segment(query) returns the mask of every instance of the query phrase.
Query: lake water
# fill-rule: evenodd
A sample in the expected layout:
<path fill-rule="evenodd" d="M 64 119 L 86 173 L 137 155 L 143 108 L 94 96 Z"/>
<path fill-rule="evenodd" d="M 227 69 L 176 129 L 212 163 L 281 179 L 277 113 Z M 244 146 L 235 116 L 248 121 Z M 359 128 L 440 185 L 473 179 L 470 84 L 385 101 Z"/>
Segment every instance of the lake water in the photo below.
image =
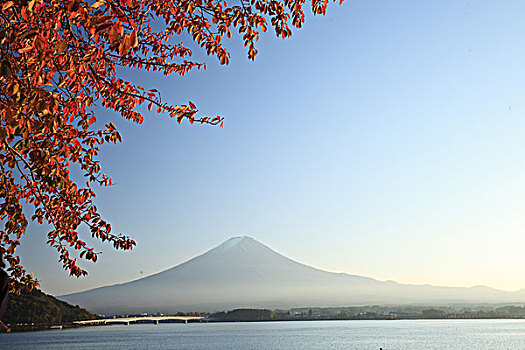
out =
<path fill-rule="evenodd" d="M 0 334 L 0 349 L 19 350 L 71 350 L 112 349 L 133 350 L 137 349 L 160 350 L 173 349 L 206 350 L 238 350 L 251 349 L 258 350 L 281 349 L 286 350 L 325 349 L 373 349 L 378 350 L 381 346 L 384 350 L 405 349 L 438 349 L 442 350 L 455 349 L 492 350 L 525 349 L 525 320 L 410 320 L 398 321 L 331 321 L 297 322 L 186 324 L 142 324 L 126 326 L 122 325 L 24 333 Z"/>

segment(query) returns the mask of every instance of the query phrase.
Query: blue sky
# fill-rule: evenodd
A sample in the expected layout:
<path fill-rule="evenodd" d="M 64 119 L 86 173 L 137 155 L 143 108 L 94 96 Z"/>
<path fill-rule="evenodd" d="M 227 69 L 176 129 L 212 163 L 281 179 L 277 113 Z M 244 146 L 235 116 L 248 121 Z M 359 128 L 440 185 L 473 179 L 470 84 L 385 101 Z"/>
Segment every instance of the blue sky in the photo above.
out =
<path fill-rule="evenodd" d="M 97 265 L 85 264 L 91 275 L 78 281 L 62 271 L 53 250 L 45 246 L 44 228 L 32 224 L 20 250 L 24 264 L 41 280 L 44 291 L 61 294 L 134 279 L 169 268 L 236 235 L 250 235 L 289 257 L 319 268 L 401 282 L 459 286 L 485 285 L 510 290 L 525 288 L 523 245 L 525 241 L 525 138 L 525 39 L 525 3 L 518 1 L 391 1 L 359 0 L 331 6 L 326 17 L 308 17 L 306 25 L 288 40 L 276 39 L 270 31 L 260 39 L 256 61 L 249 62 L 239 40 L 231 40 L 231 65 L 219 66 L 214 59 L 196 54 L 208 63 L 207 71 L 195 71 L 182 78 L 132 72 L 123 73 L 144 86 L 161 90 L 165 101 L 175 103 L 195 102 L 203 114 L 225 116 L 225 128 L 179 125 L 175 121 L 149 112 L 143 126 L 134 125 L 102 110 L 100 117 L 112 119 L 122 132 L 124 143 L 104 148 L 101 160 L 117 186 L 98 191 L 97 204 L 116 232 L 132 233 L 139 246 L 131 253 L 114 252 L 110 246 L 97 245 L 103 252 Z"/>

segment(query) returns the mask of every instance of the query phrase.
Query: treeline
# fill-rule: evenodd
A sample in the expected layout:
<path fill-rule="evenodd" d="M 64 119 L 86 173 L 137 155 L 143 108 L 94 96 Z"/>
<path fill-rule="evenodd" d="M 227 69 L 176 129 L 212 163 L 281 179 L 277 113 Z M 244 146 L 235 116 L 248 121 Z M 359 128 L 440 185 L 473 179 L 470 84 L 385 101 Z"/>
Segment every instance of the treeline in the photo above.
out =
<path fill-rule="evenodd" d="M 13 295 L 9 295 L 9 300 L 7 308 L 2 320 L 4 323 L 14 325 L 18 324 L 53 325 L 57 325 L 74 321 L 92 319 L 97 317 L 88 311 L 77 306 L 73 306 L 52 296 L 46 294 L 35 288 L 32 291 L 22 290 L 19 296 Z"/>
<path fill-rule="evenodd" d="M 391 307 L 383 306 L 363 306 L 361 307 L 307 308 L 298 308 L 287 310 L 249 309 L 238 309 L 226 312 L 216 312 L 210 316 L 210 321 L 229 322 L 252 321 L 280 321 L 303 320 L 383 320 L 406 319 L 492 319 L 499 318 L 503 319 L 514 318 L 525 318 L 525 307 L 521 306 L 508 306 L 496 307 L 482 306 L 460 307 L 442 307 L 408 306 Z"/>
<path fill-rule="evenodd" d="M 239 321 L 269 321 L 273 320 L 273 313 L 271 310 L 263 309 L 237 309 L 232 311 L 224 312 L 217 312 L 211 315 L 209 319 L 216 321 L 234 322 Z"/>
<path fill-rule="evenodd" d="M 348 307 L 328 308 L 298 308 L 287 310 L 274 310 L 274 320 L 364 320 L 405 319 L 451 319 L 455 318 L 470 319 L 504 318 L 525 318 L 525 307 L 521 306 L 500 306 L 502 307 L 482 305 L 439 307 L 417 306 L 379 306 Z"/>

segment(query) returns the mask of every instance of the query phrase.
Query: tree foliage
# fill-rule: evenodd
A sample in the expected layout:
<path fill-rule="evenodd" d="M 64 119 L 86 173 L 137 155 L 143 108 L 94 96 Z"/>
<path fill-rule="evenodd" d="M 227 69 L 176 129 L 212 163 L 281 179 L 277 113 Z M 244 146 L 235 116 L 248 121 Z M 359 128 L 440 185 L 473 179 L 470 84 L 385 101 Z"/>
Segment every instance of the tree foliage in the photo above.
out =
<path fill-rule="evenodd" d="M 47 243 L 55 249 L 64 268 L 77 277 L 87 273 L 78 263 L 78 259 L 97 261 L 97 254 L 81 233 L 84 224 L 93 238 L 110 243 L 117 249 L 131 250 L 136 243 L 127 235 L 112 233 L 111 225 L 101 217 L 94 203 L 96 185 L 111 186 L 111 178 L 103 172 L 98 157 L 102 144 L 121 142 L 121 136 L 112 122 L 100 127 L 93 108 L 95 103 L 118 113 L 124 118 L 140 124 L 143 120 L 141 105 L 174 118 L 180 123 L 184 121 L 223 126 L 223 117 L 198 116 L 196 107 L 191 101 L 180 105 L 165 104 L 157 90 L 145 88 L 119 75 L 120 67 L 157 72 L 167 75 L 184 75 L 193 69 L 206 69 L 205 64 L 192 60 L 192 50 L 183 41 L 200 46 L 209 55 L 217 57 L 221 64 L 228 64 L 230 55 L 222 41 L 236 32 L 241 36 L 249 58 L 253 60 L 257 54 L 255 44 L 261 33 L 272 27 L 278 37 L 286 38 L 291 35 L 291 27 L 301 27 L 305 19 L 305 0 L 237 0 L 233 1 L 205 0 L 99 0 L 95 2 L 82 0 L 1 0 L 0 25 L 0 181 L 0 220 L 4 227 L 0 232 L 0 250 L 10 265 L 9 270 L 13 285 L 35 286 L 37 282 L 22 266 L 16 251 L 29 220 L 50 224 Z M 324 14 L 329 0 L 310 0 L 313 14 Z M 86 178 L 85 182 L 75 181 L 70 175 L 71 167 L 78 167 Z"/>
<path fill-rule="evenodd" d="M 258 321 L 269 321 L 273 320 L 273 311 L 266 309 L 236 309 L 231 311 L 225 312 L 216 312 L 209 317 L 214 320 L 226 322 L 235 322 Z"/>
<path fill-rule="evenodd" d="M 29 291 L 26 289 L 22 289 L 19 295 L 11 295 L 8 306 L 2 320 L 4 323 L 14 325 L 20 323 L 47 325 L 53 325 L 82 320 L 94 319 L 96 317 L 86 310 L 57 299 L 40 291 L 37 287 Z"/>

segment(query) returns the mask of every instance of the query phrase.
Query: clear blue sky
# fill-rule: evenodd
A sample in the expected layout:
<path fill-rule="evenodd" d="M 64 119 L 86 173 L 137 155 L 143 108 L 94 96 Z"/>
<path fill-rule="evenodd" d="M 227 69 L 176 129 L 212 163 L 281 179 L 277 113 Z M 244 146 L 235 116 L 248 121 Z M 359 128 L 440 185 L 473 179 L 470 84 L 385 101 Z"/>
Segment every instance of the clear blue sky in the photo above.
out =
<path fill-rule="evenodd" d="M 308 18 L 306 25 L 289 40 L 276 39 L 270 31 L 260 40 L 256 62 L 249 62 L 238 40 L 231 41 L 232 63 L 224 68 L 209 57 L 207 71 L 196 71 L 183 78 L 131 72 L 124 73 L 144 86 L 161 89 L 164 99 L 175 104 L 193 100 L 204 114 L 225 116 L 225 129 L 202 126 L 180 126 L 173 120 L 151 113 L 141 127 L 110 115 L 123 133 L 124 143 L 104 148 L 102 160 L 117 186 L 98 191 L 98 206 L 117 232 L 132 233 L 139 246 L 131 253 L 114 252 L 110 246 L 99 245 L 104 252 L 96 265 L 86 264 L 90 276 L 77 281 L 61 269 L 54 251 L 45 246 L 44 228 L 32 225 L 20 251 L 25 265 L 41 280 L 44 291 L 60 294 L 131 280 L 174 266 L 236 235 L 250 235 L 291 258 L 323 269 L 409 283 L 461 286 L 485 285 L 510 290 L 525 288 L 525 214 L 525 1 L 465 1 L 461 0 L 411 1 L 358 0 L 330 6 L 326 17 Z"/>

